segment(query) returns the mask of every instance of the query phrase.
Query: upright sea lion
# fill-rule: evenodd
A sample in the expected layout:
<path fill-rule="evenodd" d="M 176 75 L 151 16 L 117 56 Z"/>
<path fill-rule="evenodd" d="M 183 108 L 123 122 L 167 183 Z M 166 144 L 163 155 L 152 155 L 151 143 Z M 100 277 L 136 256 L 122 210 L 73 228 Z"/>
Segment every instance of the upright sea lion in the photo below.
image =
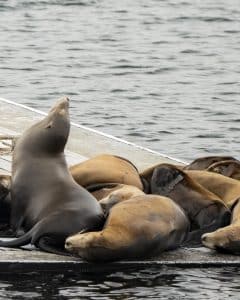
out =
<path fill-rule="evenodd" d="M 99 184 L 108 183 L 115 183 L 132 185 L 137 187 L 142 190 L 143 186 L 137 169 L 131 162 L 124 158 L 117 156 L 106 154 L 102 154 L 80 163 L 76 165 L 70 167 L 70 171 L 75 181 L 82 186 L 88 189 L 93 185 L 95 186 Z"/>
<path fill-rule="evenodd" d="M 99 202 L 103 209 L 105 213 L 108 213 L 111 208 L 118 203 L 128 200 L 133 197 L 141 195 L 145 195 L 143 191 L 136 187 L 128 185 L 119 184 L 117 187 L 117 188 L 112 189 L 112 190 L 106 197 L 102 198 Z"/>
<path fill-rule="evenodd" d="M 238 201 L 234 207 L 232 213 L 232 217 L 231 224 L 228 226 L 219 229 L 214 232 L 205 234 L 202 237 L 202 243 L 207 247 L 211 249 L 214 249 L 223 252 L 235 254 L 240 255 L 240 202 L 238 199 Z"/>
<path fill-rule="evenodd" d="M 228 225 L 230 221 L 230 212 L 219 197 L 204 188 L 187 175 L 186 173 L 175 166 L 168 164 L 163 164 L 154 170 L 151 181 L 151 193 L 169 197 L 182 207 L 189 219 L 191 224 L 191 230 L 192 232 L 190 236 L 196 242 L 200 241 L 202 233 L 215 230 L 220 227 Z"/>
<path fill-rule="evenodd" d="M 142 196 L 137 196 L 129 200 L 114 205 L 110 211 L 104 227 L 102 231 L 87 233 L 73 235 L 66 240 L 65 246 L 68 251 L 72 252 L 89 261 L 111 261 L 123 259 L 134 259 L 145 258 L 158 255 L 163 251 L 177 248 L 183 241 L 189 229 L 189 222 L 183 210 L 169 198 L 153 195 L 144 195 Z"/>
<path fill-rule="evenodd" d="M 0 246 L 13 247 L 18 247 L 26 244 L 31 243 L 46 251 L 57 253 L 64 249 L 64 245 L 66 237 L 82 230 L 95 230 L 100 228 L 103 224 L 103 214 L 100 205 L 92 195 L 74 181 L 68 169 L 64 154 L 64 150 L 68 137 L 70 128 L 69 113 L 69 101 L 66 96 L 58 101 L 45 118 L 28 129 L 23 134 L 18 140 L 14 149 L 13 156 L 12 173 L 11 196 L 11 226 L 16 231 L 22 230 L 26 233 L 22 236 L 11 241 L 0 241 Z"/>
<path fill-rule="evenodd" d="M 193 179 L 203 186 L 203 187 L 207 189 L 218 196 L 230 209 L 236 202 L 240 197 L 240 182 L 237 180 L 227 177 L 223 175 L 207 171 L 201 170 L 186 170 L 185 172 Z"/>
<path fill-rule="evenodd" d="M 240 180 L 240 162 L 236 160 L 225 160 L 223 161 L 217 162 L 211 165 L 207 168 L 207 171 L 218 173 L 231 178 L 238 180 Z"/>
<path fill-rule="evenodd" d="M 205 170 L 211 165 L 214 163 L 226 160 L 236 160 L 236 159 L 230 156 L 210 156 L 206 157 L 203 157 L 195 159 L 193 162 L 188 165 L 184 167 L 184 170 Z"/>

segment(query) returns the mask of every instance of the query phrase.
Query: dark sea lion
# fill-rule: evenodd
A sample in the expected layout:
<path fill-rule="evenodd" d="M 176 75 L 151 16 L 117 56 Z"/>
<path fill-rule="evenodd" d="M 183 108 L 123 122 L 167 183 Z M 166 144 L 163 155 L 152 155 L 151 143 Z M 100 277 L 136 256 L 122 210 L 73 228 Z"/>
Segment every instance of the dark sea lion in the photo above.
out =
<path fill-rule="evenodd" d="M 11 176 L 7 175 L 0 175 L 0 231 L 4 230 L 10 226 L 10 213 L 11 209 L 10 202 L 10 190 L 11 180 Z"/>
<path fill-rule="evenodd" d="M 137 196 L 129 200 L 114 205 L 110 211 L 104 227 L 102 231 L 87 233 L 73 235 L 66 240 L 65 246 L 67 250 L 74 253 L 87 260 L 100 262 L 105 261 L 113 261 L 123 259 L 141 259 L 158 255 L 163 251 L 177 248 L 183 241 L 189 229 L 189 222 L 183 210 L 169 198 L 153 195 L 145 195 L 141 196 Z"/>
<path fill-rule="evenodd" d="M 213 231 L 220 227 L 228 225 L 230 221 L 230 212 L 223 202 L 221 201 L 219 197 L 207 190 L 195 181 L 182 170 L 181 170 L 175 166 L 168 164 L 163 164 L 154 170 L 151 181 L 151 193 L 166 196 L 172 199 L 181 207 L 182 207 L 189 219 L 191 224 L 191 232 L 188 237 L 196 242 L 200 242 L 200 238 L 203 233 Z"/>
<path fill-rule="evenodd" d="M 93 185 L 101 184 L 106 183 L 115 183 L 132 185 L 137 187 L 142 190 L 143 186 L 137 169 L 131 162 L 124 158 L 117 156 L 107 154 L 103 154 L 92 158 L 88 160 L 78 164 L 70 167 L 70 171 L 75 181 L 79 184 L 87 189 Z"/>
<path fill-rule="evenodd" d="M 198 158 L 188 165 L 184 167 L 184 170 L 205 170 L 211 165 L 214 163 L 226 160 L 237 160 L 233 157 L 229 156 L 207 156 L 209 157 L 204 157 Z"/>
<path fill-rule="evenodd" d="M 205 234 L 202 237 L 202 242 L 207 248 L 218 250 L 218 251 L 223 252 L 240 255 L 240 201 L 238 201 L 234 207 L 232 213 L 232 217 L 231 224 L 228 226 L 219 229 L 214 232 Z"/>
<path fill-rule="evenodd" d="M 240 162 L 236 160 L 227 160 L 223 161 L 217 162 L 211 165 L 207 168 L 207 171 L 218 173 L 231 178 L 238 180 L 240 180 Z"/>
<path fill-rule="evenodd" d="M 225 203 L 230 210 L 232 207 L 240 197 L 240 182 L 237 180 L 227 177 L 223 175 L 207 171 L 201 170 L 188 170 L 184 171 L 193 179 L 203 186 L 203 187 L 207 189 L 218 196 Z"/>
<path fill-rule="evenodd" d="M 157 164 L 152 166 L 146 169 L 140 173 L 140 176 L 144 186 L 144 192 L 147 193 L 151 193 L 151 189 L 150 187 L 151 183 L 151 179 L 154 171 L 157 167 L 161 166 L 164 163 L 159 163 Z M 170 164 L 174 166 L 175 166 L 179 169 L 183 169 L 184 167 L 184 165 L 180 165 Z"/>
<path fill-rule="evenodd" d="M 138 188 L 134 186 L 119 184 L 118 186 L 114 188 L 103 198 L 99 201 L 99 202 L 103 209 L 105 213 L 108 213 L 111 208 L 118 203 L 128 200 L 136 196 L 145 195 L 145 194 L 143 191 Z"/>
<path fill-rule="evenodd" d="M 56 103 L 45 118 L 28 129 L 23 134 L 17 141 L 13 154 L 12 180 L 11 189 L 11 225 L 14 231 L 22 230 L 26 233 L 22 236 L 11 241 L 1 241 L 0 246 L 13 247 L 18 247 L 30 243 L 46 251 L 58 253 L 63 250 L 66 237 L 82 230 L 95 230 L 100 228 L 103 224 L 103 215 L 101 207 L 95 198 L 87 191 L 76 183 L 73 179 L 68 169 L 64 154 L 64 150 L 68 137 L 70 128 L 69 113 L 69 101 L 66 96 Z"/>

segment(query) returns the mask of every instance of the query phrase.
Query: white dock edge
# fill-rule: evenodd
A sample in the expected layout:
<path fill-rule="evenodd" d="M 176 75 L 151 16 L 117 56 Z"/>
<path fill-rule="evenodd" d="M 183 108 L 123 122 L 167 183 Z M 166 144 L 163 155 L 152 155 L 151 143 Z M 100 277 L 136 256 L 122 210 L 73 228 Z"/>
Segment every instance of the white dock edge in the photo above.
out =
<path fill-rule="evenodd" d="M 131 161 L 141 170 L 158 163 L 165 162 L 171 163 L 184 164 L 184 162 L 182 161 L 137 145 L 101 132 L 75 123 L 71 123 L 71 128 L 69 140 L 67 146 L 67 150 L 78 154 L 84 157 L 92 157 L 98 154 L 105 153 L 113 154 L 125 157 Z M 6 99 L 0 98 L 0 127 L 7 129 L 14 132 L 21 133 L 32 124 L 47 114 L 46 113 Z M 71 115 L 71 106 L 70 108 L 70 117 Z"/>

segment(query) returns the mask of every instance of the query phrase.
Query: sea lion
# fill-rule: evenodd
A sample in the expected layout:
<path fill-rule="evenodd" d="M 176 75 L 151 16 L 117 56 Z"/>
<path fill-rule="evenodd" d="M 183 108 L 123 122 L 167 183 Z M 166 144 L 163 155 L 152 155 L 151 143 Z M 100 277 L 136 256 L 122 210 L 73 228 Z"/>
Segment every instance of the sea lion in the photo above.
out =
<path fill-rule="evenodd" d="M 191 232 L 189 235 L 189 242 L 190 238 L 196 242 L 200 242 L 200 238 L 203 233 L 213 231 L 220 227 L 228 225 L 230 222 L 230 212 L 223 202 L 221 201 L 219 197 L 207 190 L 192 179 L 186 173 L 175 166 L 168 164 L 163 164 L 154 170 L 151 181 L 151 193 L 166 196 L 172 199 L 181 207 L 182 207 L 189 219 L 191 224 Z"/>
<path fill-rule="evenodd" d="M 0 175 L 0 231 L 4 230 L 10 226 L 10 213 L 11 209 L 10 202 L 10 192 L 11 176 L 3 174 L 4 175 Z"/>
<path fill-rule="evenodd" d="M 218 173 L 231 178 L 238 180 L 240 180 L 240 162 L 236 160 L 225 160 L 223 161 L 217 162 L 211 165 L 207 168 L 207 171 Z"/>
<path fill-rule="evenodd" d="M 68 137 L 70 128 L 69 111 L 69 101 L 66 96 L 56 103 L 45 118 L 32 126 L 24 132 L 17 142 L 13 154 L 12 173 L 11 196 L 11 225 L 14 231 L 22 230 L 26 233 L 22 236 L 11 241 L 0 241 L 0 246 L 11 247 L 17 247 L 31 243 L 43 250 L 55 253 L 61 253 L 64 249 L 64 245 L 66 237 L 82 230 L 95 230 L 100 228 L 103 224 L 103 213 L 99 203 L 90 193 L 76 183 L 73 179 L 68 169 L 64 154 L 64 150 Z"/>
<path fill-rule="evenodd" d="M 102 154 L 80 163 L 76 165 L 70 167 L 70 171 L 75 181 L 80 185 L 88 189 L 93 185 L 95 186 L 99 184 L 108 183 L 115 183 L 132 185 L 137 187 L 142 190 L 143 186 L 137 169 L 131 162 L 126 159 L 121 157 L 108 154 Z"/>
<path fill-rule="evenodd" d="M 227 177 L 223 175 L 207 171 L 201 170 L 186 170 L 185 172 L 194 180 L 210 191 L 215 194 L 226 204 L 229 209 L 233 208 L 232 207 L 240 197 L 240 182 L 237 180 Z"/>
<path fill-rule="evenodd" d="M 152 175 L 153 175 L 154 170 L 158 167 L 162 165 L 162 163 L 158 163 L 158 164 L 152 166 L 146 169 L 140 173 L 140 177 L 144 186 L 144 192 L 148 194 L 149 193 L 151 193 L 151 187 L 150 189 Z M 171 164 L 179 169 L 183 169 L 184 167 L 184 165 L 179 165 Z"/>
<path fill-rule="evenodd" d="M 184 170 L 204 170 L 208 168 L 208 167 L 214 163 L 226 160 L 237 160 L 233 157 L 229 156 L 209 156 L 207 157 L 203 157 L 195 159 L 193 162 L 188 165 L 184 167 Z"/>
<path fill-rule="evenodd" d="M 119 184 L 119 185 L 111 190 L 106 197 L 102 198 L 99 202 L 103 209 L 106 214 L 107 214 L 112 207 L 113 206 L 120 202 L 128 200 L 133 197 L 141 195 L 145 195 L 145 193 L 138 188 L 134 186 Z"/>
<path fill-rule="evenodd" d="M 238 201 L 234 207 L 232 213 L 232 217 L 231 224 L 228 226 L 219 229 L 214 232 L 205 234 L 202 237 L 202 242 L 207 248 L 218 250 L 218 251 L 240 255 L 240 202 L 238 199 Z"/>
<path fill-rule="evenodd" d="M 113 261 L 123 259 L 136 259 L 145 258 L 158 255 L 163 251 L 177 248 L 183 241 L 189 229 L 189 222 L 183 210 L 169 198 L 153 195 L 144 195 L 135 197 L 117 204 L 112 207 L 104 227 L 102 231 L 74 235 L 66 239 L 65 247 L 68 251 L 72 252 L 89 261 Z"/>

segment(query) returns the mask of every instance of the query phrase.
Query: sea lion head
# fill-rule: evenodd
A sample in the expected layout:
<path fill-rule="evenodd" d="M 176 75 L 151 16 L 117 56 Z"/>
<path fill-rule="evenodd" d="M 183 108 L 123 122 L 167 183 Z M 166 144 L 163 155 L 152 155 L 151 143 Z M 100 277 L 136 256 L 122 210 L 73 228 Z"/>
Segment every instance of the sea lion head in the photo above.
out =
<path fill-rule="evenodd" d="M 207 247 L 211 249 L 220 251 L 221 252 L 240 254 L 240 226 L 238 225 L 232 225 L 225 227 L 217 230 L 213 232 L 204 234 L 202 237 L 202 243 Z"/>
<path fill-rule="evenodd" d="M 118 189 L 113 190 L 109 195 L 99 201 L 99 202 L 103 209 L 105 213 L 108 213 L 111 208 L 116 204 L 123 201 L 128 200 L 133 197 L 136 196 L 140 195 L 144 195 L 144 192 L 143 192 L 138 188 L 134 186 L 120 184 Z"/>
<path fill-rule="evenodd" d="M 211 165 L 207 168 L 207 171 L 213 172 L 235 179 L 240 180 L 240 162 L 235 160 L 226 160 L 218 162 L 217 162 Z"/>
<path fill-rule="evenodd" d="M 70 129 L 69 110 L 69 99 L 66 97 L 62 97 L 64 98 L 59 99 L 56 103 L 51 109 L 48 114 L 45 118 L 28 129 L 18 141 L 15 150 L 21 147 L 26 153 L 30 152 L 33 156 L 35 152 L 38 155 L 55 154 L 63 152 L 65 145 L 67 141 Z"/>
<path fill-rule="evenodd" d="M 184 167 L 184 170 L 204 170 L 208 168 L 208 167 L 214 163 L 226 160 L 237 160 L 233 157 L 229 156 L 210 156 L 206 157 L 201 157 L 196 159 L 188 165 Z"/>
<path fill-rule="evenodd" d="M 93 250 L 95 249 L 103 246 L 101 241 L 102 237 L 100 232 L 90 232 L 84 233 L 80 232 L 80 233 L 75 234 L 67 238 L 65 242 L 65 248 L 67 251 L 77 255 L 83 258 L 87 259 L 89 254 L 91 254 L 87 252 L 91 251 L 95 251 Z"/>

